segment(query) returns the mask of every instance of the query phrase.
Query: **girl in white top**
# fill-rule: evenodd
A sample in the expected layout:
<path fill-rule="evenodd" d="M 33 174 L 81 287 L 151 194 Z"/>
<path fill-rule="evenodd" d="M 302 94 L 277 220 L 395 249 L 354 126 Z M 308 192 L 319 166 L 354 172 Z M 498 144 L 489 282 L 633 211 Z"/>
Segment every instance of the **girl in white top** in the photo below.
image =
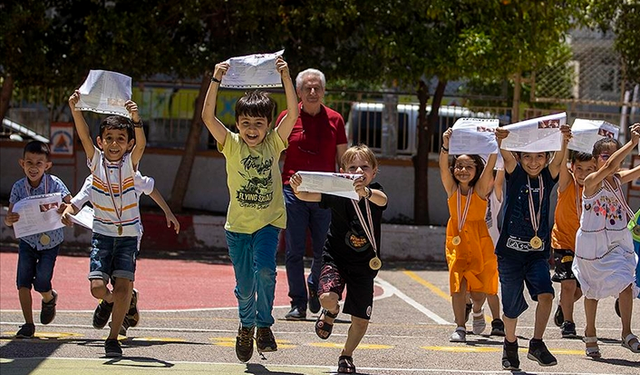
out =
<path fill-rule="evenodd" d="M 585 302 L 586 325 L 584 339 L 586 346 L 586 355 L 598 359 L 601 355 L 598 347 L 595 323 L 598 300 L 611 296 L 619 297 L 622 327 L 622 346 L 640 354 L 640 345 L 637 337 L 631 332 L 631 322 L 633 297 L 637 294 L 634 275 L 637 259 L 633 246 L 631 233 L 627 229 L 628 215 L 634 216 L 624 197 L 621 185 L 640 177 L 640 167 L 625 171 L 618 172 L 621 164 L 632 149 L 637 145 L 640 138 L 640 122 L 631 126 L 631 140 L 621 148 L 616 139 L 604 138 L 595 143 L 592 153 L 597 163 L 598 170 L 585 178 L 580 226 L 576 238 L 576 251 L 572 269 L 583 290 Z"/>

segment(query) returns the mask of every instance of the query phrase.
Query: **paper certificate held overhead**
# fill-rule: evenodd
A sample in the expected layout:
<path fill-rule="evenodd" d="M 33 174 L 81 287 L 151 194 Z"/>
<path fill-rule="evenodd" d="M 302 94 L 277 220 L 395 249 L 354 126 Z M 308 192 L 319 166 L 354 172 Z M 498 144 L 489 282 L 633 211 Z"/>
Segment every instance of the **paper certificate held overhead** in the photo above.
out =
<path fill-rule="evenodd" d="M 453 155 L 470 154 L 477 154 L 482 155 L 498 153 L 498 145 L 495 136 L 495 130 L 499 125 L 499 119 L 464 118 L 459 118 L 452 127 L 452 132 L 449 144 L 449 154 Z"/>
<path fill-rule="evenodd" d="M 284 49 L 277 52 L 268 54 L 256 54 L 245 56 L 231 58 L 225 62 L 229 62 L 229 69 L 222 78 L 221 87 L 232 88 L 253 88 L 276 87 L 282 87 L 281 76 L 276 67 L 275 60 L 284 53 Z"/>
<path fill-rule="evenodd" d="M 571 129 L 572 137 L 567 147 L 572 150 L 588 153 L 592 153 L 593 145 L 600 139 L 607 137 L 617 139 L 619 132 L 619 128 L 613 124 L 600 120 L 575 119 Z"/>
<path fill-rule="evenodd" d="M 118 115 L 130 118 L 130 115 L 124 106 L 126 101 L 130 100 L 132 95 L 131 82 L 131 77 L 119 73 L 102 70 L 91 70 L 86 80 L 79 89 L 80 93 L 80 99 L 75 108 L 80 110 L 112 115 Z"/>
<path fill-rule="evenodd" d="M 501 148 L 505 150 L 521 152 L 536 152 L 557 151 L 561 150 L 562 142 L 562 134 L 559 127 L 566 124 L 566 113 L 560 113 L 526 120 L 513 124 L 502 127 L 510 131 L 509 136 L 502 141 Z"/>
<path fill-rule="evenodd" d="M 61 221 L 61 215 L 57 211 L 62 203 L 62 197 L 61 193 L 52 193 L 48 194 L 38 195 L 28 197 L 16 202 L 12 210 L 20 215 L 20 219 L 12 225 L 16 239 L 35 234 L 42 233 L 64 227 L 64 225 Z"/>
<path fill-rule="evenodd" d="M 361 174 L 350 174 L 323 172 L 311 172 L 300 171 L 296 172 L 301 176 L 302 181 L 297 191 L 305 192 L 324 193 L 339 196 L 356 200 L 360 198 L 356 191 L 354 189 L 354 180 L 362 176 Z"/>

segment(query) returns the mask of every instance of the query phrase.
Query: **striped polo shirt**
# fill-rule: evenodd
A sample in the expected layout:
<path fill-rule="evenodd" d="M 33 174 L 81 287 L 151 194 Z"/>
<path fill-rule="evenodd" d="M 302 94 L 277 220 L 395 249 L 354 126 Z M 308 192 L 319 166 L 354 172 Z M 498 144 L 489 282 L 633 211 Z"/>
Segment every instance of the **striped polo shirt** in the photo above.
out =
<path fill-rule="evenodd" d="M 95 148 L 93 159 L 88 161 L 88 165 L 92 172 L 93 180 L 91 190 L 91 202 L 94 208 L 93 232 L 112 237 L 127 236 L 141 236 L 141 225 L 138 201 L 138 194 L 135 189 L 134 178 L 135 174 L 130 153 L 126 153 L 119 162 L 109 162 L 100 149 Z M 118 234 L 118 227 L 122 226 L 122 233 Z"/>

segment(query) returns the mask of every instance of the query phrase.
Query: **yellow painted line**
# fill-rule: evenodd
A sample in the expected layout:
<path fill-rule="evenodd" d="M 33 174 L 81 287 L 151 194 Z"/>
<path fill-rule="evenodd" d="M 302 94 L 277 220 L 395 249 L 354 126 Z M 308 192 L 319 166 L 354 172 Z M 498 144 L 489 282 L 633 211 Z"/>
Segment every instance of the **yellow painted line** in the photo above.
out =
<path fill-rule="evenodd" d="M 395 347 L 393 346 L 388 345 L 372 344 L 362 344 L 362 343 L 358 345 L 357 349 L 391 349 Z M 343 348 L 344 344 L 325 342 L 321 343 L 313 343 L 309 344 L 310 346 L 326 348 Z"/>
<path fill-rule="evenodd" d="M 404 275 L 405 274 L 415 281 L 422 285 L 426 287 L 434 293 L 439 296 L 448 301 L 452 300 L 451 299 L 450 295 L 442 290 L 431 283 L 418 276 L 417 274 L 412 271 L 404 271 Z"/>
<path fill-rule="evenodd" d="M 61 340 L 68 339 L 72 339 L 85 336 L 84 335 L 75 333 L 63 332 L 37 332 L 34 334 L 34 338 L 20 339 L 15 338 L 17 340 L 26 340 L 39 341 L 36 339 L 56 339 Z M 15 332 L 3 332 L 4 335 L 11 336 L 5 339 L 9 341 L 14 339 Z"/>
<path fill-rule="evenodd" d="M 491 352 L 501 352 L 503 348 L 491 347 L 486 347 L 468 346 L 465 345 L 461 346 L 426 346 L 420 347 L 423 349 L 433 351 L 456 352 L 454 353 L 467 352 L 478 352 L 482 353 Z M 553 354 L 576 355 L 585 355 L 583 350 L 556 349 L 550 350 Z M 528 353 L 528 348 L 519 348 L 519 353 Z"/>

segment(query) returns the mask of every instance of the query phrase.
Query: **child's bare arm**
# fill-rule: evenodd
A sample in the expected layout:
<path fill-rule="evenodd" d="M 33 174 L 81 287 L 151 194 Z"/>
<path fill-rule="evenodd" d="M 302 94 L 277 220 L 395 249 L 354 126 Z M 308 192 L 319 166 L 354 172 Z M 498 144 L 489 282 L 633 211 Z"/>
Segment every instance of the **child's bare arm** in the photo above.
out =
<path fill-rule="evenodd" d="M 172 212 L 165 200 L 158 190 L 155 187 L 149 196 L 153 199 L 164 212 L 167 223 L 167 227 L 170 228 L 172 223 L 177 235 L 180 229 L 180 224 L 175 216 Z"/>
<path fill-rule="evenodd" d="M 477 183 L 477 192 L 480 197 L 485 198 L 489 195 L 494 184 L 493 172 L 496 162 L 497 158 L 497 154 L 490 154 L 485 167 Z"/>
<path fill-rule="evenodd" d="M 448 197 L 452 196 L 457 186 L 457 184 L 453 177 L 450 169 L 449 160 L 449 155 L 448 150 L 450 138 L 452 133 L 452 129 L 448 128 L 443 134 L 442 139 L 443 139 L 442 148 L 439 153 L 439 165 L 441 181 L 446 192 Z"/>
<path fill-rule="evenodd" d="M 218 143 L 224 145 L 226 136 L 229 130 L 224 125 L 215 115 L 215 110 L 219 86 L 223 76 L 227 71 L 229 67 L 229 64 L 225 62 L 216 64 L 210 85 L 208 90 L 206 96 L 202 112 L 202 119 L 208 129 Z"/>
<path fill-rule="evenodd" d="M 7 214 L 5 217 L 4 222 L 8 227 L 12 227 L 14 223 L 18 221 L 20 217 L 18 213 L 12 211 L 15 204 L 11 203 L 10 203 Z"/>
<path fill-rule="evenodd" d="M 555 153 L 553 158 L 549 165 L 549 172 L 553 178 L 557 177 L 560 171 L 561 167 L 563 163 L 566 165 L 565 153 L 567 149 L 567 146 L 571 137 L 571 130 L 569 126 L 565 124 L 560 127 L 560 131 L 562 132 L 562 141 L 561 150 Z"/>
<path fill-rule="evenodd" d="M 365 185 L 363 177 L 354 180 L 354 188 L 360 197 L 367 199 L 371 202 L 381 207 L 386 205 L 388 199 L 385 193 L 381 190 L 376 189 L 372 189 L 368 186 Z"/>
<path fill-rule="evenodd" d="M 140 118 L 137 104 L 133 100 L 129 100 L 125 103 L 125 107 L 130 114 L 132 120 L 134 124 L 135 138 L 135 144 L 131 153 L 131 160 L 135 171 L 139 163 L 146 147 L 146 137 L 144 131 L 143 125 Z"/>
<path fill-rule="evenodd" d="M 93 158 L 95 150 L 93 141 L 90 133 L 89 128 L 83 116 L 81 111 L 77 111 L 75 107 L 78 102 L 80 98 L 80 94 L 79 90 L 75 90 L 75 92 L 70 96 L 68 101 L 69 105 L 74 121 L 77 132 L 83 146 L 83 148 L 89 160 Z"/>
<path fill-rule="evenodd" d="M 509 130 L 499 127 L 498 127 L 495 132 L 499 148 L 504 161 L 504 166 L 505 172 L 511 174 L 514 170 L 517 164 L 515 157 L 511 151 L 505 150 L 501 148 L 501 144 L 503 139 L 507 138 L 509 134 Z"/>
<path fill-rule="evenodd" d="M 71 215 L 75 215 L 81 210 L 73 204 L 66 204 L 65 203 L 63 212 L 61 214 L 61 221 L 64 225 L 69 226 L 73 226 L 73 222 L 70 217 Z"/>
<path fill-rule="evenodd" d="M 287 140 L 298 118 L 298 106 L 297 97 L 289 71 L 288 65 L 281 56 L 277 58 L 276 63 L 277 69 L 281 75 L 287 103 L 287 113 L 281 120 L 277 127 L 278 133 L 283 140 Z"/>
<path fill-rule="evenodd" d="M 321 193 L 301 192 L 298 191 L 298 187 L 299 187 L 302 181 L 302 177 L 298 173 L 294 173 L 290 178 L 289 183 L 290 181 L 290 186 L 298 199 L 308 202 L 321 202 Z"/>
<path fill-rule="evenodd" d="M 569 157 L 570 152 L 568 148 L 566 148 L 564 154 L 562 158 L 564 162 L 560 164 L 559 174 L 558 191 L 563 192 L 569 185 L 569 184 L 573 182 L 573 178 L 567 166 L 567 161 Z M 559 153 L 553 158 L 559 157 Z"/>

